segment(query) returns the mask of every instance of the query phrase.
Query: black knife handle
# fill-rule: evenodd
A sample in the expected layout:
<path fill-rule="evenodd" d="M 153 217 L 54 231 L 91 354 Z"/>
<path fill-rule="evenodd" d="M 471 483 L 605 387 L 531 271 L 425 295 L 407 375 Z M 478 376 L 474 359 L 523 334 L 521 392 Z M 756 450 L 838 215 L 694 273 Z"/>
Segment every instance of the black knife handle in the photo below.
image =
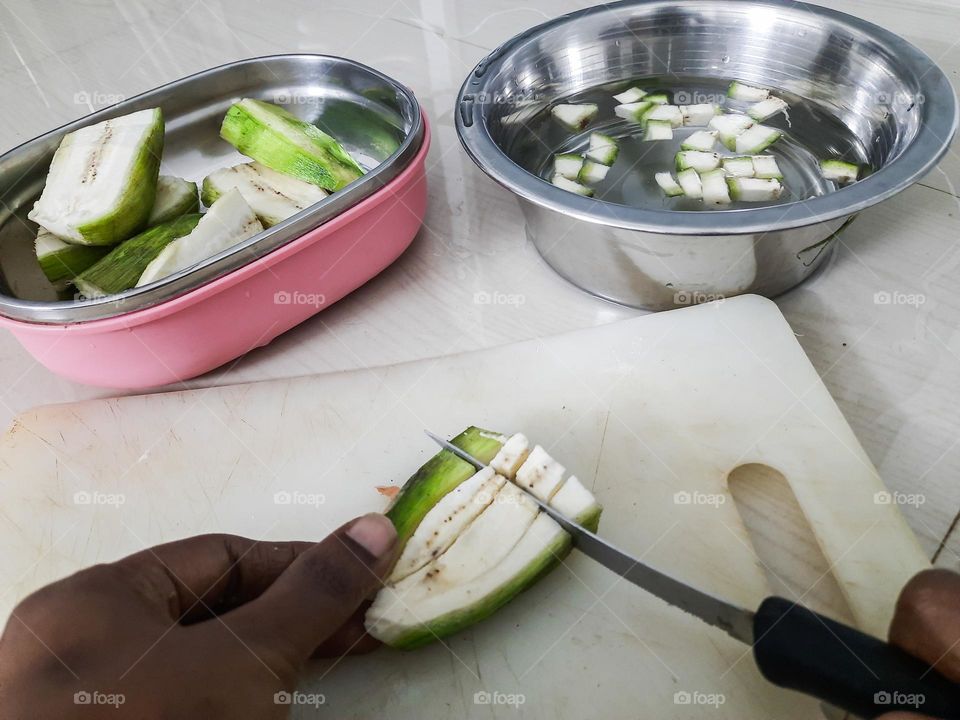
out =
<path fill-rule="evenodd" d="M 769 597 L 759 606 L 754 619 L 754 657 L 763 676 L 772 683 L 811 695 L 863 718 L 873 718 L 886 712 L 902 710 L 937 718 L 960 719 L 960 686 L 950 681 L 922 661 L 894 646 L 779 597 Z"/>

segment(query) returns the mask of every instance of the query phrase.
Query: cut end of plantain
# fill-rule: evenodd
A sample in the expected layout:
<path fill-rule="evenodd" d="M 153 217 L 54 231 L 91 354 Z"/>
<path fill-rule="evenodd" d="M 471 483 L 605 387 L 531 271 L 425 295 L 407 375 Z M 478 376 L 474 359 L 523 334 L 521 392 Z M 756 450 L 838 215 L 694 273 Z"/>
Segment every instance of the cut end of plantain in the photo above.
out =
<path fill-rule="evenodd" d="M 65 242 L 45 229 L 40 227 L 35 240 L 35 247 L 38 264 L 46 277 L 56 288 L 63 288 L 78 275 L 102 258 L 111 248 L 80 245 Z"/>

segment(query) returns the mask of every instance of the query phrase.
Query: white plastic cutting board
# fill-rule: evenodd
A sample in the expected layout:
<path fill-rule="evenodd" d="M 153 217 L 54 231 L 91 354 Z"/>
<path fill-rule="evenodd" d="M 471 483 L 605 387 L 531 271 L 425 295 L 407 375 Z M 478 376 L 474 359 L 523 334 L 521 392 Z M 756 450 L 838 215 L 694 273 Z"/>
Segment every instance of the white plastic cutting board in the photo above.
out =
<path fill-rule="evenodd" d="M 0 575 L 4 616 L 28 591 L 88 564 L 113 559 L 155 543 L 211 530 L 275 539 L 316 539 L 352 516 L 386 506 L 376 486 L 399 484 L 435 451 L 421 429 L 452 435 L 471 423 L 506 432 L 520 430 L 546 447 L 585 482 L 605 505 L 600 533 L 631 552 L 715 593 L 754 607 L 770 590 L 740 515 L 726 488 L 726 475 L 737 466 L 762 462 L 786 476 L 857 621 L 867 631 L 884 634 L 899 587 L 927 562 L 895 507 L 876 498 L 883 485 L 774 303 L 750 296 L 476 353 L 378 369 L 212 389 L 44 407 L 20 416 L 0 444 Z M 388 650 L 313 668 L 301 689 L 325 694 L 327 714 L 344 717 L 714 718 L 806 718 L 819 716 L 816 702 L 766 685 L 738 643 L 622 581 L 575 552 L 560 569 L 474 630 L 408 655 Z"/>

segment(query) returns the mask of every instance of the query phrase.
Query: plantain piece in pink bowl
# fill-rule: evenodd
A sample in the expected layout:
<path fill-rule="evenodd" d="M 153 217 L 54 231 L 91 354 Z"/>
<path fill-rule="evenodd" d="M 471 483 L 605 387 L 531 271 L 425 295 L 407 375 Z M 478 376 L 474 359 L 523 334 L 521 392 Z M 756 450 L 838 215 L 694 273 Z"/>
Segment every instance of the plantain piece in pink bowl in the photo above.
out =
<path fill-rule="evenodd" d="M 337 57 L 299 54 L 254 58 L 224 65 L 181 79 L 97 112 L 30 141 L 0 156 L 0 191 L 8 200 L 0 212 L 0 321 L 37 360 L 52 371 L 77 382 L 126 389 L 142 389 L 182 381 L 219 367 L 268 342 L 355 290 L 393 263 L 408 247 L 421 226 L 426 209 L 425 159 L 430 143 L 430 128 L 415 97 L 405 86 L 364 65 Z M 44 188 L 47 171 L 63 138 L 79 130 L 159 107 L 164 125 L 161 174 L 202 184 L 204 204 L 242 202 L 204 178 L 239 184 L 245 176 L 280 175 L 253 162 L 258 148 L 221 132 L 221 122 L 242 103 L 257 108 L 269 103 L 287 123 L 297 123 L 334 138 L 361 170 L 295 198 L 302 210 L 275 218 L 251 203 L 260 219 L 244 239 L 190 265 L 167 263 L 167 269 L 123 290 L 89 297 L 68 281 L 53 283 L 38 264 L 42 234 L 50 248 L 64 244 L 27 218 Z M 67 240 L 70 257 L 92 262 L 109 250 Z M 189 203 L 182 207 L 181 222 L 201 232 Z M 178 192 L 194 183 L 179 181 Z"/>

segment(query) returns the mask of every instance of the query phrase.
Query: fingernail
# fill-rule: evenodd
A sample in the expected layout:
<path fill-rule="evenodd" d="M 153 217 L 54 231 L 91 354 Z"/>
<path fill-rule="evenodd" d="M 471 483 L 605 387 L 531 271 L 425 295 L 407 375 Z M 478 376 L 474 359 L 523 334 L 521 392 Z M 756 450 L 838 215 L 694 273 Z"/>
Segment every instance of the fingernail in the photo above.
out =
<path fill-rule="evenodd" d="M 390 520 L 381 514 L 371 513 L 360 518 L 351 525 L 347 531 L 346 535 L 363 548 L 374 558 L 379 558 L 387 554 L 393 547 L 397 538 L 396 530 Z"/>

